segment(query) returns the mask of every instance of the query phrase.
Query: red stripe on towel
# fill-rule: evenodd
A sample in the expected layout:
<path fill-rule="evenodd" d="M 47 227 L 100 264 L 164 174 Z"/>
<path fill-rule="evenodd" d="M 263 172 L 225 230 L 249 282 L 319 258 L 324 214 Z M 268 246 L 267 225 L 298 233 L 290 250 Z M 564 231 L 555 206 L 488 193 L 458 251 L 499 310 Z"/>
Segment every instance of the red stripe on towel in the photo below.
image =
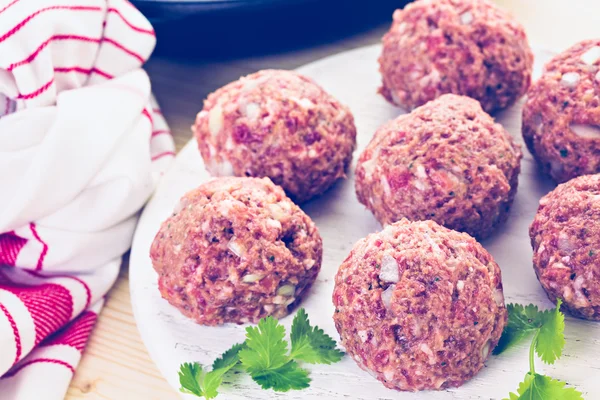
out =
<path fill-rule="evenodd" d="M 82 11 L 102 11 L 101 7 L 81 6 L 67 6 L 61 5 L 59 6 L 53 6 L 42 8 L 31 14 L 24 19 L 7 32 L 4 35 L 0 36 L 0 42 L 2 42 L 10 37 L 16 33 L 22 28 L 30 21 L 39 15 L 43 13 L 48 11 L 59 10 Z"/>
<path fill-rule="evenodd" d="M 22 370 L 28 366 L 39 363 L 47 363 L 65 366 L 67 368 L 74 374 L 76 369 L 68 363 L 62 360 L 45 358 L 38 358 L 40 359 L 35 359 L 25 362 L 14 369 L 14 370 L 10 371 L 1 378 L 0 379 L 4 379 L 12 377 Z"/>
<path fill-rule="evenodd" d="M 155 36 L 155 34 L 154 30 L 150 29 L 146 29 L 138 27 L 129 22 L 121 13 L 118 9 L 114 8 L 108 8 L 107 12 L 110 13 L 114 13 L 118 15 L 125 24 L 135 31 L 142 33 L 145 33 L 150 35 Z"/>

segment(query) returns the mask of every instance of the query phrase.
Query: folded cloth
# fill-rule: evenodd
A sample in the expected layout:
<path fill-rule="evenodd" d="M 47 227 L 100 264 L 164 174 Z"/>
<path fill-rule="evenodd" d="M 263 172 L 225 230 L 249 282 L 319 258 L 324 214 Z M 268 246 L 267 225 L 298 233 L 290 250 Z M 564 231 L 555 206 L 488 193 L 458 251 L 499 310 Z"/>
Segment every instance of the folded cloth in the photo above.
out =
<path fill-rule="evenodd" d="M 140 68 L 154 49 L 155 37 L 151 24 L 126 0 L 0 0 L 0 396 L 2 400 L 25 399 L 63 399 L 106 293 L 117 278 L 122 255 L 130 246 L 138 212 L 153 191 L 158 180 L 174 157 L 174 144 L 168 128 L 152 98 L 147 74 Z"/>

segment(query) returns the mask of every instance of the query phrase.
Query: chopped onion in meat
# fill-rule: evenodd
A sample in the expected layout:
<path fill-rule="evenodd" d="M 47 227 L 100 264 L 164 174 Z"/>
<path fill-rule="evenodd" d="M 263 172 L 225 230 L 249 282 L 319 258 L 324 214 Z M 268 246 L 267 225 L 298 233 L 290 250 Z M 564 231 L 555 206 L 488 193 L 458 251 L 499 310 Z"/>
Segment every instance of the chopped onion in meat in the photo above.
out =
<path fill-rule="evenodd" d="M 381 269 L 379 274 L 379 278 L 383 281 L 388 282 L 393 282 L 395 283 L 399 281 L 399 276 L 398 265 L 395 259 L 389 254 L 385 254 L 382 259 Z"/>
<path fill-rule="evenodd" d="M 381 297 L 383 303 L 386 309 L 389 310 L 391 306 L 391 300 L 395 286 L 396 285 L 390 285 L 386 290 L 382 292 Z"/>
<path fill-rule="evenodd" d="M 243 282 L 247 283 L 251 283 L 259 281 L 264 278 L 264 275 L 262 274 L 246 274 L 242 279 Z"/>
<path fill-rule="evenodd" d="M 287 296 L 293 296 L 295 293 L 295 289 L 297 288 L 293 285 L 284 285 L 279 288 L 277 292 L 278 295 Z"/>
<path fill-rule="evenodd" d="M 209 130 L 212 136 L 216 137 L 223 127 L 224 123 L 224 119 L 222 107 L 219 105 L 217 105 L 210 110 L 208 118 Z"/>
<path fill-rule="evenodd" d="M 571 124 L 570 129 L 578 136 L 583 138 L 596 139 L 600 139 L 600 126 L 595 125 L 575 124 Z"/>
<path fill-rule="evenodd" d="M 243 258 L 245 251 L 245 249 L 243 245 L 237 241 L 235 235 L 228 243 L 227 248 L 238 257 Z"/>

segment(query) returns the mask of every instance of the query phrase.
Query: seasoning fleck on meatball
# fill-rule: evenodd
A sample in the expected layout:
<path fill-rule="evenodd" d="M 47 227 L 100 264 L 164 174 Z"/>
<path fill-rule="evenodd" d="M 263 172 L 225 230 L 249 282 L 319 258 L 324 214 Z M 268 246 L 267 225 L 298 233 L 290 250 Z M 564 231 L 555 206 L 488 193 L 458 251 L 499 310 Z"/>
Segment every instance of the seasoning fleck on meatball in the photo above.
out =
<path fill-rule="evenodd" d="M 326 191 L 337 180 L 344 177 L 356 145 L 356 131 L 353 117 L 349 109 L 341 104 L 312 80 L 295 72 L 278 70 L 264 70 L 242 78 L 223 87 L 208 96 L 203 109 L 198 115 L 193 130 L 207 168 L 211 174 L 217 176 L 234 175 L 239 176 L 268 177 L 283 188 L 294 201 L 303 202 Z"/>
<path fill-rule="evenodd" d="M 403 220 L 386 227 L 383 231 L 368 236 L 357 243 L 341 266 L 336 276 L 333 296 L 335 325 L 345 349 L 361 368 L 367 371 L 389 388 L 405 391 L 436 390 L 459 386 L 473 377 L 484 365 L 485 361 L 498 342 L 507 320 L 507 313 L 504 303 L 500 269 L 488 252 L 469 235 L 450 230 L 431 221 L 411 222 Z"/>
<path fill-rule="evenodd" d="M 251 322 L 257 323 L 259 319 L 269 315 L 279 318 L 287 315 L 289 311 L 307 292 L 319 273 L 322 257 L 322 240 L 315 225 L 309 217 L 285 195 L 284 191 L 267 179 L 230 177 L 213 180 L 202 185 L 183 196 L 172 215 L 163 223 L 152 244 L 150 254 L 154 268 L 159 276 L 159 288 L 163 297 L 187 316 L 204 325 L 216 325 L 228 322 L 241 323 Z"/>
<path fill-rule="evenodd" d="M 553 58 L 545 67 L 545 71 L 540 79 L 533 84 L 527 94 L 527 100 L 523 109 L 522 130 L 525 142 L 545 173 L 560 183 L 581 175 L 600 173 L 600 39 L 581 42 Z"/>
<path fill-rule="evenodd" d="M 380 127 L 369 144 L 360 156 L 356 170 L 356 190 L 359 201 L 372 211 L 383 225 L 405 218 L 412 220 L 433 220 L 451 229 L 462 231 L 479 238 L 484 238 L 490 235 L 496 225 L 505 220 L 516 193 L 522 153 L 507 131 L 482 110 L 477 101 L 467 97 L 447 94 L 389 122 Z"/>
<path fill-rule="evenodd" d="M 523 27 L 508 14 L 487 0 L 418 0 L 395 12 L 391 29 L 383 38 L 383 51 L 379 60 L 383 83 L 380 92 L 390 102 L 409 110 L 436 98 L 445 93 L 465 95 L 479 100 L 484 110 L 491 113 L 512 104 L 525 93 L 531 81 L 533 58 Z"/>
<path fill-rule="evenodd" d="M 560 185 L 540 200 L 540 206 L 530 229 L 530 234 L 533 251 L 533 265 L 537 276 L 548 297 L 554 302 L 560 297 L 563 301 L 563 307 L 576 317 L 600 321 L 600 175 L 588 175 L 576 178 Z"/>

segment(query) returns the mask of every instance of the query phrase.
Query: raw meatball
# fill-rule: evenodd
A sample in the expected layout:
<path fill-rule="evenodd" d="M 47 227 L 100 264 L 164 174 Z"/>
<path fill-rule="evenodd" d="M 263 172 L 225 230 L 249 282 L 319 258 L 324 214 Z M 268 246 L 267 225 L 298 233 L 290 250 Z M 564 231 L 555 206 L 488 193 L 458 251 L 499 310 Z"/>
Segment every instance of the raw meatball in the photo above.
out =
<path fill-rule="evenodd" d="M 544 74 L 530 89 L 527 94 L 527 101 L 523 109 L 522 129 L 525 142 L 545 173 L 552 177 L 556 182 L 561 183 L 578 176 L 600 172 L 600 40 L 589 40 L 577 44 L 554 58 L 546 64 Z"/>
<path fill-rule="evenodd" d="M 344 347 L 361 368 L 367 371 L 389 388 L 406 391 L 434 389 L 438 390 L 462 385 L 479 371 L 500 338 L 507 319 L 507 313 L 504 303 L 500 269 L 486 250 L 469 235 L 449 230 L 432 221 L 414 222 L 403 220 L 387 227 L 381 232 L 367 236 L 356 244 L 336 275 L 333 301 L 335 308 L 334 321 Z"/>
<path fill-rule="evenodd" d="M 383 39 L 383 51 L 379 60 L 383 83 L 380 92 L 388 101 L 409 110 L 436 98 L 445 93 L 461 94 L 477 99 L 485 110 L 490 113 L 509 106 L 525 93 L 531 81 L 533 58 L 523 27 L 508 14 L 487 0 L 419 0 L 394 13 L 392 27 Z"/>
<path fill-rule="evenodd" d="M 488 237 L 498 223 L 505 220 L 516 193 L 522 153 L 506 130 L 482 110 L 478 102 L 467 97 L 448 94 L 395 119 L 380 127 L 360 157 L 356 170 L 356 190 L 359 201 L 367 206 L 382 224 L 392 223 L 403 218 L 414 220 L 433 220 L 451 229 L 463 231 L 480 238 Z"/>
<path fill-rule="evenodd" d="M 307 292 L 319 272 L 322 258 L 322 240 L 315 225 L 309 217 L 285 195 L 284 191 L 267 179 L 230 177 L 213 180 L 202 185 L 183 196 L 172 215 L 162 225 L 153 242 L 150 253 L 154 268 L 159 275 L 159 288 L 162 296 L 187 316 L 204 325 L 215 325 L 231 322 L 237 323 L 256 322 L 266 316 L 283 317 Z"/>
<path fill-rule="evenodd" d="M 543 288 L 554 303 L 558 297 L 563 300 L 563 306 L 575 316 L 592 320 L 600 320 L 600 175 L 589 175 L 579 177 L 561 185 L 540 200 L 540 206 L 530 229 L 530 236 L 534 254 L 533 261 L 535 272 Z"/>
<path fill-rule="evenodd" d="M 210 173 L 216 176 L 231 175 L 241 176 L 270 177 L 274 183 L 282 186 L 289 196 L 297 202 L 303 202 L 326 191 L 337 179 L 345 177 L 345 171 L 350 164 L 356 143 L 356 131 L 353 117 L 349 110 L 310 79 L 292 71 L 264 70 L 242 78 L 223 87 L 208 96 L 193 128 L 202 156 Z"/>

